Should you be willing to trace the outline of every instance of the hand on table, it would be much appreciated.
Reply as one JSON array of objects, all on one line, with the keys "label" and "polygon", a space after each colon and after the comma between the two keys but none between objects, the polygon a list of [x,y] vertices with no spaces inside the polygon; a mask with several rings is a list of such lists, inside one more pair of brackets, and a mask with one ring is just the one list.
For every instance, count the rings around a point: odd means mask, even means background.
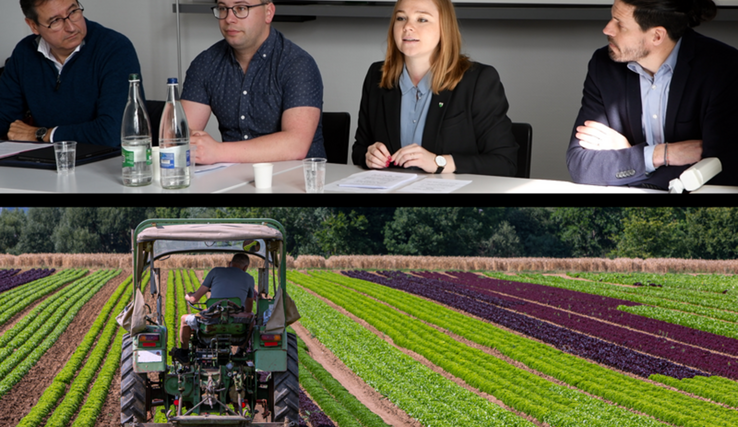
[{"label": "hand on table", "polygon": [[207,132],[191,130],[190,139],[190,144],[197,147],[195,158],[196,164],[213,164],[219,162],[216,155],[221,143],[213,139]]},{"label": "hand on table", "polygon": [[389,166],[392,159],[389,152],[384,144],[380,142],[376,142],[368,147],[365,156],[367,167],[374,169],[381,169],[385,168]]},{"label": "hand on table", "polygon": [[594,121],[585,121],[583,126],[578,126],[576,129],[577,132],[575,136],[579,139],[580,146],[586,149],[597,150],[616,150],[632,147],[625,137],[611,128],[601,123]]},{"label": "hand on table", "polygon": [[435,173],[438,167],[435,161],[437,155],[416,144],[412,144],[402,148],[395,152],[391,159],[394,164],[405,168],[412,167],[417,167],[428,173]]},{"label": "hand on table", "polygon": [[[20,120],[16,120],[10,124],[7,136],[9,140],[22,141],[37,141],[35,133],[40,128],[32,126],[25,123]],[[50,130],[44,139],[48,141],[48,138],[50,134]]]}]

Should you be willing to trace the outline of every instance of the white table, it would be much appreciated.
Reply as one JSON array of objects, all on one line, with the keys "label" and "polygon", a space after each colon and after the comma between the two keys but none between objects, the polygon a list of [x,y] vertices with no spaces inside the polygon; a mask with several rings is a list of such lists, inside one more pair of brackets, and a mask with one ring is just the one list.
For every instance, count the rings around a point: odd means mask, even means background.
[{"label": "white table", "polygon": [[[218,170],[197,174],[190,188],[175,190],[166,190],[161,187],[157,179],[150,185],[142,187],[126,187],[122,185],[121,168],[121,158],[117,157],[77,167],[74,174],[64,177],[51,170],[32,169],[12,167],[0,167],[0,193],[84,193],[139,194],[236,193],[305,193],[301,161],[274,162],[274,167],[272,187],[264,190],[255,188],[252,164],[237,164]],[[469,180],[473,182],[455,191],[460,194],[479,193],[554,194],[667,194],[663,191],[637,188],[596,186],[576,184],[566,181],[531,179],[462,174],[423,175],[425,179],[448,179]],[[352,165],[327,164],[326,183],[331,183],[363,171],[360,167]],[[738,193],[738,187],[711,186],[706,185],[698,193]],[[330,192],[335,195],[348,194],[352,192]]]}]

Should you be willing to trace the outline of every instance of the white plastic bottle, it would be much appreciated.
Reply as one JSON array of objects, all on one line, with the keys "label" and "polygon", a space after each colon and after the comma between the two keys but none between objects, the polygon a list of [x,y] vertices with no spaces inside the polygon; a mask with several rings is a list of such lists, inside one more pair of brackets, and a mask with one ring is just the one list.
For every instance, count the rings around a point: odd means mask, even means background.
[{"label": "white plastic bottle", "polygon": [[178,83],[176,78],[169,78],[167,82],[168,86],[168,94],[166,103],[163,110],[160,125],[159,145],[160,149],[160,180],[163,188],[170,189],[187,188],[190,184],[190,137],[188,123],[178,95]]},{"label": "white plastic bottle", "polygon": [[153,175],[152,160],[152,141],[150,121],[144,101],[141,97],[140,86],[140,76],[136,74],[129,74],[129,91],[128,100],[123,115],[121,129],[121,148],[123,160],[122,167],[122,178],[124,186],[143,186],[151,184]]}]

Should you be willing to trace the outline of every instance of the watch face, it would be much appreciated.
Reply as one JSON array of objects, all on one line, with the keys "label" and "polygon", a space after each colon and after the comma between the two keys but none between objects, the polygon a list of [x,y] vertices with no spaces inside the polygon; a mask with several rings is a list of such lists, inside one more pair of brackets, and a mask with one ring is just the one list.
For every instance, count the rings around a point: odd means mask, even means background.
[{"label": "watch face", "polygon": [[43,127],[37,129],[36,134],[35,133],[37,139],[41,139],[45,136],[47,132],[47,128]]},{"label": "watch face", "polygon": [[435,161],[438,167],[443,167],[446,165],[446,161],[445,157],[438,155],[440,156],[436,156]]}]

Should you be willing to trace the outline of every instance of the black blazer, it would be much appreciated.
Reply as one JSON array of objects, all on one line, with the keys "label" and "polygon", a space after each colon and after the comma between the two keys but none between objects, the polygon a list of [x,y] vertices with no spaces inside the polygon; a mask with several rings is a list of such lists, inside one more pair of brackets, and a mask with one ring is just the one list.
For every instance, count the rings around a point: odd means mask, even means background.
[{"label": "black blazer", "polygon": [[[512,176],[516,173],[517,145],[511,130],[511,122],[507,115],[508,105],[498,73],[493,67],[474,62],[454,90],[432,94],[421,145],[432,153],[453,155],[457,173]],[[371,65],[364,82],[356,135],[352,151],[353,163],[366,168],[365,155],[369,146],[377,142],[383,142],[392,154],[401,148],[400,125],[401,93],[397,84],[392,90],[380,88],[382,61]]]},{"label": "black blazer", "polygon": [[[582,105],[573,130],[566,156],[567,166],[574,182],[601,185],[653,186],[666,189],[670,180],[679,176],[688,166],[657,168],[652,174],[646,174],[643,151],[646,142],[643,133],[641,116],[642,112],[639,75],[629,70],[626,63],[616,63],[609,58],[608,49],[604,47],[596,51],[590,61],[583,92]],[[664,132],[667,143],[700,138],[703,142],[703,158],[717,157],[721,160],[723,171],[711,180],[709,184],[738,185],[738,73],[738,50],[713,39],[702,36],[690,29],[684,34],[670,86]],[[595,120],[607,125],[625,136],[632,146],[628,149],[595,151],[582,148],[575,136],[577,127],[586,120]]]}]

